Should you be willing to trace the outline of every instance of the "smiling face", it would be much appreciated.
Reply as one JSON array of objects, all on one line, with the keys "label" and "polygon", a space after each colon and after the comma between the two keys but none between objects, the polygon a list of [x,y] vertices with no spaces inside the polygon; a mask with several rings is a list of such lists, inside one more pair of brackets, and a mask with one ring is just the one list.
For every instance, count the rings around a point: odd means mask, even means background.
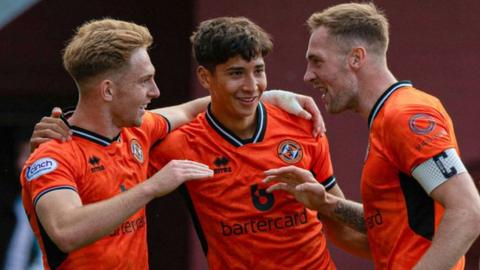
[{"label": "smiling face", "polygon": [[111,108],[114,123],[118,127],[140,126],[142,122],[142,117],[145,112],[147,106],[151,100],[158,97],[160,93],[154,80],[155,69],[151,62],[148,54],[145,48],[139,48],[133,52],[127,66],[121,69],[120,73],[113,81],[113,91]]},{"label": "smiling face", "polygon": [[201,66],[198,71],[200,81],[204,87],[208,89],[211,95],[212,101],[212,111],[216,117],[223,118],[222,122],[235,121],[249,119],[254,120],[257,107],[261,96],[267,86],[267,82],[263,57],[259,56],[248,61],[244,60],[241,56],[230,57],[225,63],[216,65],[213,73]]},{"label": "smiling face", "polygon": [[322,26],[312,32],[310,38],[306,55],[307,61],[307,68],[304,77],[304,81],[312,84],[314,88],[320,90],[322,94],[322,99],[328,112],[333,113],[338,113],[349,109],[356,110],[358,97],[357,85],[357,81],[354,73],[349,66],[346,52],[341,50],[339,46],[335,42],[335,37],[329,37],[328,30]]}]

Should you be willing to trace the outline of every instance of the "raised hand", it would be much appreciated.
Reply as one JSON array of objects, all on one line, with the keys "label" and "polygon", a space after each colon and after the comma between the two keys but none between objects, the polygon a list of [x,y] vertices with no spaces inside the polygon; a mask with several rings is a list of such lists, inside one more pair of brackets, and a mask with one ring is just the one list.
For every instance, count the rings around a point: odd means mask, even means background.
[{"label": "raised hand", "polygon": [[185,182],[191,180],[197,180],[212,177],[213,175],[213,171],[207,165],[193,161],[187,160],[172,160],[163,167],[163,168],[156,173],[148,180],[149,182],[155,197],[162,196],[169,193]]},{"label": "raised hand", "polygon": [[323,185],[317,182],[317,181],[309,171],[295,166],[288,166],[265,171],[266,178],[263,181],[264,183],[277,182],[268,188],[267,187],[267,192],[272,192],[276,190],[283,190],[295,196],[296,199],[307,207],[313,210],[319,210],[327,201],[326,191]]},{"label": "raised hand", "polygon": [[43,117],[40,122],[35,125],[32,135],[30,139],[30,148],[32,153],[39,145],[52,139],[55,139],[63,142],[70,139],[71,133],[70,129],[66,124],[60,117],[62,113],[62,109],[55,107],[49,117]]},{"label": "raised hand", "polygon": [[319,109],[312,97],[299,94],[288,91],[282,90],[270,90],[263,93],[262,99],[270,103],[280,107],[284,110],[292,114],[303,118],[309,120],[313,121],[313,128],[312,133],[314,137],[321,136],[326,132],[325,124],[323,118]]}]

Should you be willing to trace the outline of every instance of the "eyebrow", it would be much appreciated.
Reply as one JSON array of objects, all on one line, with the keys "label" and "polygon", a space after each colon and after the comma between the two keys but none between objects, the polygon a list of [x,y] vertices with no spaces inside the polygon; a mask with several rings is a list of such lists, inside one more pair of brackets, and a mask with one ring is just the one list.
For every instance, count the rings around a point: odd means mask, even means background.
[{"label": "eyebrow", "polygon": [[308,61],[315,61],[324,62],[324,59],[320,56],[314,54],[310,54],[306,57]]},{"label": "eyebrow", "polygon": [[140,80],[146,80],[144,79],[154,78],[155,76],[155,72],[151,73],[150,73],[140,77]]},{"label": "eyebrow", "polygon": [[234,67],[230,67],[225,70],[227,71],[240,71],[245,69],[244,67],[236,66],[232,66]]}]

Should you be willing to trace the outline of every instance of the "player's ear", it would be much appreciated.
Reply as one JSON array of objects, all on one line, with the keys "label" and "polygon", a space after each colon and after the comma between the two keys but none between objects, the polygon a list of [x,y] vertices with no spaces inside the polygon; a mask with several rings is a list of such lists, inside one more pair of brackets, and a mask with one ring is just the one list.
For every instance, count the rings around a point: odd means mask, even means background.
[{"label": "player's ear", "polygon": [[354,70],[358,70],[363,64],[365,60],[366,55],[366,51],[365,48],[361,47],[356,47],[352,49],[348,58],[349,64]]},{"label": "player's ear", "polygon": [[211,79],[212,74],[211,73],[208,69],[203,66],[198,66],[197,69],[197,77],[201,85],[206,89],[210,89]]},{"label": "player's ear", "polygon": [[114,85],[113,81],[106,79],[100,82],[100,93],[102,97],[105,101],[111,101],[113,100],[114,90]]}]

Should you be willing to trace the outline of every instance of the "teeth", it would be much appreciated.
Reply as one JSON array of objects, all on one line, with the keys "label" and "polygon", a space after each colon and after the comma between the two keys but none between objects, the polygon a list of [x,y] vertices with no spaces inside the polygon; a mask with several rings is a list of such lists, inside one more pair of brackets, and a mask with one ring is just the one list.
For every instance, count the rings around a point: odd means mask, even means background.
[{"label": "teeth", "polygon": [[252,98],[239,98],[242,100],[248,102],[254,101],[255,99],[255,97],[250,97]]}]

